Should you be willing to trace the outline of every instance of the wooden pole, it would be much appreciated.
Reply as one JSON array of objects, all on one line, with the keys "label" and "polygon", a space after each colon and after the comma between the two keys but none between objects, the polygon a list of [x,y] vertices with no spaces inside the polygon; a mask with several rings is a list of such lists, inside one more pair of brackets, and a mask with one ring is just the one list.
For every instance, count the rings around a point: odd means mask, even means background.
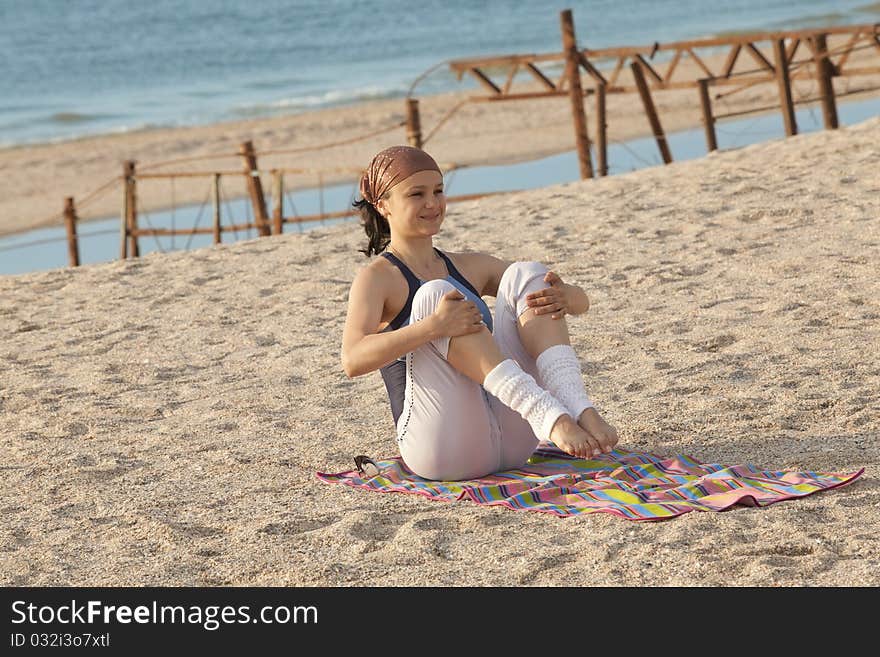
[{"label": "wooden pole", "polygon": [[65,201],[64,217],[67,235],[69,263],[69,266],[76,267],[80,265],[79,251],[76,228],[77,219],[75,209],[73,197],[67,197]]},{"label": "wooden pole", "polygon": [[251,141],[245,141],[240,146],[240,154],[243,160],[247,188],[251,199],[256,225],[260,236],[266,236],[271,235],[265,198],[260,178],[259,179],[256,155]]},{"label": "wooden pole", "polygon": [[419,102],[418,99],[408,98],[406,107],[407,113],[407,118],[406,122],[407,128],[407,141],[410,146],[421,149],[422,147],[422,138],[420,122]]},{"label": "wooden pole", "polygon": [[135,232],[138,228],[137,203],[136,183],[135,174],[135,161],[129,161],[124,162],[124,177],[126,181],[126,197],[127,217],[126,221],[128,229],[129,241],[128,253],[133,257],[139,257],[139,238]]},{"label": "wooden pole", "polygon": [[220,244],[222,240],[220,197],[220,174],[216,173],[213,176],[212,194],[213,198],[213,230],[214,244]]},{"label": "wooden pole", "polygon": [[567,67],[567,73],[569,80],[569,94],[571,102],[580,173],[582,179],[593,178],[593,170],[591,158],[586,115],[580,76],[580,59],[574,29],[572,14],[571,10],[563,10],[560,15],[563,49],[566,55]]},{"label": "wooden pole", "polygon": [[708,151],[714,151],[718,149],[715,128],[715,120],[713,116],[710,96],[709,91],[709,78],[698,79],[700,97],[703,119]]},{"label": "wooden pole", "polygon": [[819,34],[814,37],[814,41],[819,90],[821,99],[824,123],[825,129],[837,129],[839,125],[836,104],[835,94],[833,85],[834,67],[828,55],[827,42],[827,35]]},{"label": "wooden pole", "polygon": [[121,238],[120,253],[120,260],[125,260],[128,256],[127,248],[128,240],[128,184],[126,174],[126,167],[124,166],[123,171],[122,196],[122,200],[120,218],[120,234]]},{"label": "wooden pole", "polygon": [[325,214],[324,207],[324,191],[323,176],[321,172],[318,173],[319,195],[319,212],[321,217],[322,225],[323,223]]},{"label": "wooden pole", "polygon": [[644,108],[649,120],[656,141],[665,165],[672,162],[672,156],[667,143],[663,129],[658,116],[647,84],[644,77],[641,64],[637,61],[631,62],[631,68]]},{"label": "wooden pole", "polygon": [[607,132],[606,109],[606,84],[598,84],[596,96],[597,120],[597,142],[596,146],[597,154],[597,174],[601,177],[607,176],[608,172],[607,155]]},{"label": "wooden pole", "polygon": [[782,112],[787,137],[796,135],[798,131],[792,97],[788,62],[784,40],[774,40],[773,46],[774,52],[774,62]]},{"label": "wooden pole", "polygon": [[277,170],[273,172],[273,212],[274,230],[276,235],[281,235],[283,232],[283,172]]}]

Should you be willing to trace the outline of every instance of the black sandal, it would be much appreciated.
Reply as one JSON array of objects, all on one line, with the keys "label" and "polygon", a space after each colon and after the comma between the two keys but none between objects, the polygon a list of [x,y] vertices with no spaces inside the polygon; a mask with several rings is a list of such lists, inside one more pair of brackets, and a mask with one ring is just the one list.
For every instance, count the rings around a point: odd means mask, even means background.
[{"label": "black sandal", "polygon": [[[370,457],[363,455],[354,456],[354,460],[357,470],[360,475],[370,477],[378,475],[381,471],[378,465]],[[366,471],[366,466],[371,466],[376,471],[371,474]]]}]

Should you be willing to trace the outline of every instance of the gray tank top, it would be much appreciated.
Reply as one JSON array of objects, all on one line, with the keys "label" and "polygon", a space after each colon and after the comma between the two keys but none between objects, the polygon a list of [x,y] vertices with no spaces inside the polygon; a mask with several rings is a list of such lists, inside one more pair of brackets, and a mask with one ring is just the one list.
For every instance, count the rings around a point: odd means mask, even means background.
[{"label": "gray tank top", "polygon": [[[395,426],[403,408],[406,379],[405,355],[380,370],[388,394]],[[405,277],[409,286],[408,298],[403,308],[382,332],[393,331],[409,324],[413,299],[417,290],[425,281],[420,280],[402,261],[391,253],[386,251],[380,254],[398,267]],[[474,302],[482,314],[484,322],[491,332],[493,328],[491,312],[486,304],[472,285],[455,267],[451,261],[445,254],[435,247],[435,251],[443,258],[449,273],[446,280],[458,289],[468,299]]]}]

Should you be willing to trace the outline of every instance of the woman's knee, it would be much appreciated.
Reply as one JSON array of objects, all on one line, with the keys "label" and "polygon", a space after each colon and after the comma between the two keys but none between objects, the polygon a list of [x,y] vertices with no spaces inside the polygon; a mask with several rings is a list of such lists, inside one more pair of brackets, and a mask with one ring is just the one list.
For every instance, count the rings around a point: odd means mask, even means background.
[{"label": "woman's knee", "polygon": [[499,285],[498,296],[505,298],[511,308],[515,308],[517,318],[529,308],[525,296],[548,286],[544,278],[550,270],[545,264],[535,261],[517,261],[508,266],[503,275]]},{"label": "woman's knee", "polygon": [[[424,283],[415,293],[412,304],[410,322],[414,323],[422,320],[434,313],[445,294],[456,289],[452,284],[445,280],[436,279]],[[450,341],[450,336],[444,336],[431,340],[428,344],[437,350],[440,356],[445,360],[448,356]]]},{"label": "woman's knee", "polygon": [[411,321],[419,321],[432,314],[436,309],[444,295],[457,289],[452,284],[445,280],[438,279],[425,282],[416,292],[413,299],[411,312],[412,314]]}]

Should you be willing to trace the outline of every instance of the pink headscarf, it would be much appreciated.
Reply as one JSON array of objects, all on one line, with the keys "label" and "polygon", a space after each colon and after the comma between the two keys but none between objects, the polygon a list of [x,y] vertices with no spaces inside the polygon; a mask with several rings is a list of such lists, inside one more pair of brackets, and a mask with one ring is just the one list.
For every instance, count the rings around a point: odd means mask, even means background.
[{"label": "pink headscarf", "polygon": [[408,146],[395,146],[386,149],[376,154],[362,176],[360,182],[360,191],[363,198],[373,205],[389,190],[397,184],[415,173],[425,170],[434,170],[442,174],[441,170],[433,158],[423,150]]}]

